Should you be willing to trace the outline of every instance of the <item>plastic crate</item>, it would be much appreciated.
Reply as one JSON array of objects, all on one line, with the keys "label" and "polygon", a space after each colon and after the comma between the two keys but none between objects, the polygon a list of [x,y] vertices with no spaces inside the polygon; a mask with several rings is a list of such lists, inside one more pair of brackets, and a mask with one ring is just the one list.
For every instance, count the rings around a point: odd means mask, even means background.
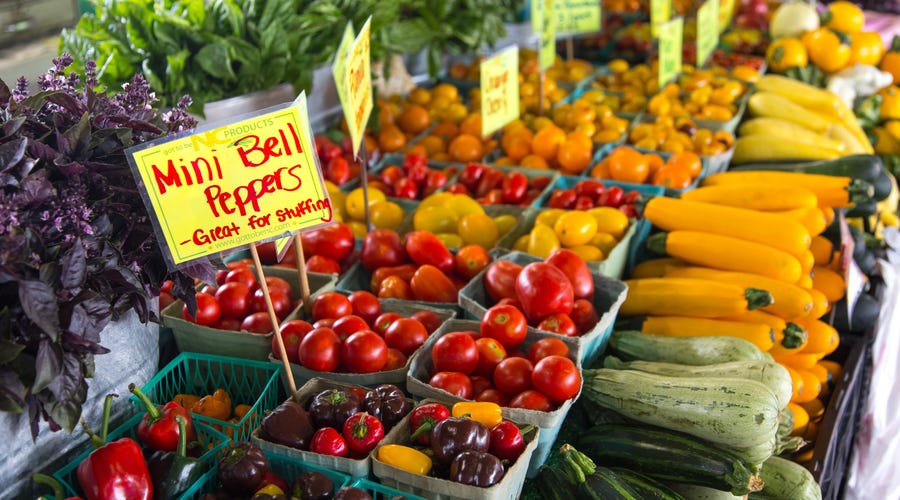
[{"label": "plastic crate", "polygon": [[[289,488],[295,476],[307,472],[319,472],[330,478],[334,484],[334,492],[351,483],[351,478],[345,474],[311,464],[289,457],[263,450],[270,464],[270,470],[286,481]],[[199,500],[205,493],[214,492],[221,486],[217,477],[217,469],[215,466],[181,496],[180,500]]]},{"label": "plastic crate", "polygon": [[[157,374],[141,389],[155,404],[165,404],[181,393],[201,396],[212,393],[219,388],[225,389],[231,397],[233,405],[247,404],[252,407],[240,421],[233,423],[197,414],[191,414],[195,420],[223,430],[226,435],[233,436],[236,441],[247,441],[253,429],[257,427],[265,411],[275,408],[281,401],[279,377],[283,367],[273,363],[186,352],[178,356]],[[136,397],[132,396],[130,400],[140,411],[144,407]]]},{"label": "plastic crate", "polygon": [[[218,453],[228,444],[228,437],[215,429],[195,419],[194,423],[195,431],[202,446],[207,449],[199,458],[203,468],[210,470],[214,469]],[[60,483],[66,496],[84,496],[83,492],[77,477],[77,466],[84,461],[94,449],[88,448],[52,475]],[[108,433],[108,443],[124,437],[128,437],[137,440],[136,429],[145,412],[141,411],[113,430]]]},{"label": "plastic crate", "polygon": [[403,498],[409,500],[425,500],[423,497],[402,491],[365,479],[358,479],[346,486],[350,487],[355,487],[364,490],[375,500],[391,500],[395,498]]}]

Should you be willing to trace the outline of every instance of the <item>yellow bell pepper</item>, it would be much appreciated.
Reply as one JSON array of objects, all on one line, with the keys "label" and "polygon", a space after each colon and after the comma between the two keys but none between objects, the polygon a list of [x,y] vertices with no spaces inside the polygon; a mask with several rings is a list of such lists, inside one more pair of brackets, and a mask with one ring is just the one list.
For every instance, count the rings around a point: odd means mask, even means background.
[{"label": "yellow bell pepper", "polygon": [[377,453],[378,460],[388,465],[393,466],[411,473],[422,475],[428,475],[432,467],[432,461],[430,457],[414,448],[408,446],[393,444],[386,444],[379,447]]},{"label": "yellow bell pepper", "polygon": [[491,402],[474,402],[462,401],[454,404],[451,410],[452,416],[458,418],[468,418],[483,424],[489,429],[502,422],[502,409],[498,404]]}]

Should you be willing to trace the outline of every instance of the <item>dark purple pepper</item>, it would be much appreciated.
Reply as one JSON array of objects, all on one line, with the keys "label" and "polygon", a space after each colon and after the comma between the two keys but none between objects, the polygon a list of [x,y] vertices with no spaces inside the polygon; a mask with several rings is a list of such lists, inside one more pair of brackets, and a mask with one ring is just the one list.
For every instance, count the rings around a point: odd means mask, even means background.
[{"label": "dark purple pepper", "polygon": [[454,458],[450,465],[449,479],[459,483],[481,487],[489,487],[501,481],[505,473],[501,460],[495,456],[488,453],[476,451],[464,451]]},{"label": "dark purple pepper", "polygon": [[309,407],[310,416],[316,428],[329,427],[341,429],[345,421],[351,416],[363,410],[363,405],[359,396],[351,391],[335,389],[328,389],[317,394],[310,400]]},{"label": "dark purple pepper", "polygon": [[372,500],[372,496],[361,488],[346,486],[339,489],[335,495],[333,500]]},{"label": "dark purple pepper", "polygon": [[465,451],[487,452],[490,444],[490,432],[488,428],[479,422],[465,418],[450,417],[437,423],[432,431],[431,440],[431,448],[437,461],[444,464],[450,464],[457,455]]},{"label": "dark purple pepper", "polygon": [[296,402],[290,400],[283,403],[263,418],[261,422],[259,434],[262,439],[298,449],[306,449],[312,436],[315,431],[307,411]]},{"label": "dark purple pepper", "polygon": [[268,461],[264,453],[256,444],[249,442],[239,442],[227,449],[219,460],[218,465],[218,478],[224,488],[230,492],[243,493],[249,495],[256,491],[269,467]]},{"label": "dark purple pepper", "polygon": [[365,410],[380,420],[384,426],[387,432],[408,414],[412,410],[412,406],[403,391],[395,385],[391,384],[381,384],[371,390],[366,394],[364,402]]}]

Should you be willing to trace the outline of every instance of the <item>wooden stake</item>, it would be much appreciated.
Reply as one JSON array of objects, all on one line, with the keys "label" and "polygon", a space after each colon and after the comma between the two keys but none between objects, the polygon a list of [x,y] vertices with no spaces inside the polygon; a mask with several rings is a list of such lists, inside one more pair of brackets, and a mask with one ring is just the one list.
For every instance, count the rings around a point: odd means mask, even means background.
[{"label": "wooden stake", "polygon": [[289,386],[292,398],[296,398],[296,394],[297,390],[290,364],[287,355],[283,340],[279,332],[279,321],[275,312],[263,271],[255,242],[250,247],[251,254],[257,273],[257,277],[260,287],[263,292],[265,302],[268,314],[273,327],[273,331],[279,350],[282,363],[288,376]]},{"label": "wooden stake", "polygon": [[303,310],[308,312],[311,306],[309,302],[310,292],[304,254],[300,235],[298,232],[294,238],[295,255],[297,261],[298,275],[301,292],[301,301]]},{"label": "wooden stake", "polygon": [[542,68],[539,72],[539,100],[538,115],[543,117],[544,113],[544,98],[545,72]]},{"label": "wooden stake", "polygon": [[365,224],[367,231],[372,231],[374,228],[371,223],[368,194],[367,171],[367,152],[364,137],[361,141],[360,147],[357,158],[360,162],[360,172],[361,186],[363,190],[365,214]]},{"label": "wooden stake", "polygon": [[569,34],[566,38],[566,44],[567,60],[571,62],[574,58],[574,46],[573,35]]}]

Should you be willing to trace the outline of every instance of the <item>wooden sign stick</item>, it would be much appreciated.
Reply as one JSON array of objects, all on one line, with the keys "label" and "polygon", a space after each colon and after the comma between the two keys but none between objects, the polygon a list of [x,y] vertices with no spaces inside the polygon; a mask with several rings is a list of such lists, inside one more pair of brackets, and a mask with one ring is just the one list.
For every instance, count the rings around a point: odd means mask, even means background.
[{"label": "wooden sign stick", "polygon": [[361,141],[357,158],[360,162],[360,172],[361,186],[363,191],[365,214],[365,224],[367,231],[372,231],[374,228],[371,223],[368,192],[368,184],[367,179],[368,175],[367,160],[367,151],[364,137]]},{"label": "wooden sign stick", "polygon": [[286,371],[292,398],[296,398],[297,389],[287,355],[283,340],[279,332],[279,321],[275,312],[263,271],[255,242],[250,245],[251,255],[258,275],[257,278],[263,294],[268,314],[273,327],[273,331],[279,350],[281,360]]},{"label": "wooden sign stick", "polygon": [[304,252],[302,246],[301,238],[299,233],[297,233],[294,238],[294,245],[298,271],[298,275],[301,292],[301,301],[303,310],[307,312],[311,306],[309,302],[310,293],[306,266]]}]

